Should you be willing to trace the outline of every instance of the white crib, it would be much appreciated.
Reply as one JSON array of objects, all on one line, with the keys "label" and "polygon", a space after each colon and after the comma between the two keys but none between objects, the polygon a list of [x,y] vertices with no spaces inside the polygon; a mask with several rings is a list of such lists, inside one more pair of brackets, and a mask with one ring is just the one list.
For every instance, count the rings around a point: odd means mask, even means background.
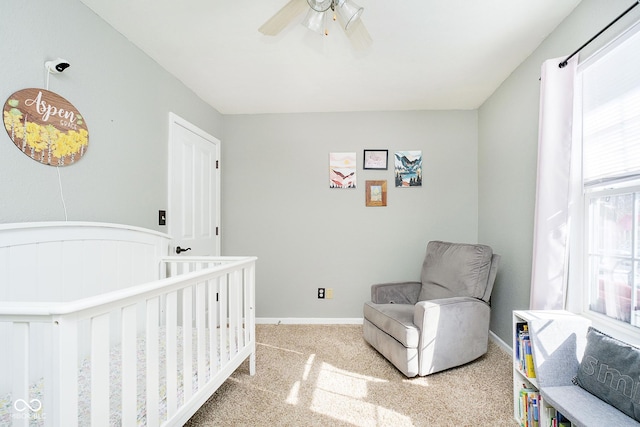
[{"label": "white crib", "polygon": [[228,377],[249,357],[250,375],[255,373],[255,257],[200,257],[168,256],[169,236],[152,230],[112,224],[73,222],[0,224],[0,426],[92,426],[183,425]]}]

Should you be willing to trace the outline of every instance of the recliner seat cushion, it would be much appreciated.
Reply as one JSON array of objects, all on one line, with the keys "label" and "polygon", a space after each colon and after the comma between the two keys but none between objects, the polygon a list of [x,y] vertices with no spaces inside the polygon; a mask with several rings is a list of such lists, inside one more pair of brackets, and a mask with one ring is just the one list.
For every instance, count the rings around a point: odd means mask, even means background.
[{"label": "recliner seat cushion", "polygon": [[493,252],[490,246],[475,244],[464,244],[432,241],[427,244],[427,252],[423,264],[421,277],[422,287],[419,297],[420,301],[457,296],[465,296],[484,299],[490,271]]},{"label": "recliner seat cushion", "polygon": [[377,304],[370,302],[366,302],[364,306],[364,318],[402,344],[405,348],[417,348],[419,341],[419,331],[413,322],[414,308],[414,304]]}]

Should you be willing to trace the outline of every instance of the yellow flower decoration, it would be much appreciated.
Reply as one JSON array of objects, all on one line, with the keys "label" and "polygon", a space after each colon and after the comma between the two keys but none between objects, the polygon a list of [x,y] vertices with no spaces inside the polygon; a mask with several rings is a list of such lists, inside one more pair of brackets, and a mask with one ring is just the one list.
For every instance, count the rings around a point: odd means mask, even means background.
[{"label": "yellow flower decoration", "polygon": [[40,152],[48,147],[48,141],[43,140],[41,133],[41,126],[36,123],[32,122],[26,122],[26,135],[27,145],[32,148],[37,152]]}]

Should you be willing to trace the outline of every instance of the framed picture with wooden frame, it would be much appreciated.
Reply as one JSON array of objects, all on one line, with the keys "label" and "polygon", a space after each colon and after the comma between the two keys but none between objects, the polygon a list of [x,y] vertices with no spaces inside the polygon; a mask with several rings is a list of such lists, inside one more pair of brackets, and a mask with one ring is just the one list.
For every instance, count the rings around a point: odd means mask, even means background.
[{"label": "framed picture with wooden frame", "polygon": [[363,158],[364,158],[363,168],[367,169],[388,170],[388,150],[369,150],[365,149]]},{"label": "framed picture with wooden frame", "polygon": [[368,207],[387,206],[387,180],[366,180],[366,206]]}]

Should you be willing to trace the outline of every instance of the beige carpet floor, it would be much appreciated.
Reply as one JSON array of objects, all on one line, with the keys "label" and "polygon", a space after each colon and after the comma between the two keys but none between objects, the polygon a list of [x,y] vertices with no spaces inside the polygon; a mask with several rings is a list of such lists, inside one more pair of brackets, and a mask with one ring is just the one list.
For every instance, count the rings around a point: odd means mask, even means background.
[{"label": "beige carpet floor", "polygon": [[361,325],[257,325],[257,367],[255,376],[250,376],[246,361],[187,423],[187,427],[206,426],[487,426],[518,426],[513,417],[512,394],[512,368],[510,356],[491,341],[487,355],[467,365],[425,377],[407,379],[362,339]]}]

